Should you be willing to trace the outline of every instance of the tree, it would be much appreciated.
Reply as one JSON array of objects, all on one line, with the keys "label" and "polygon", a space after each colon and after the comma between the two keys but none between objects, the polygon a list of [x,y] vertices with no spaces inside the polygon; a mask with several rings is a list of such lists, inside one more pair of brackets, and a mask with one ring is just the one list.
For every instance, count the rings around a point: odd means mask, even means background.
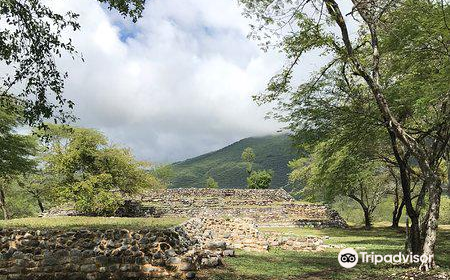
[{"label": "tree", "polygon": [[251,174],[253,170],[253,164],[256,156],[252,148],[250,147],[246,147],[242,153],[241,157],[242,161],[246,163],[246,170],[249,176]]},{"label": "tree", "polygon": [[364,157],[358,154],[347,146],[334,147],[332,142],[325,142],[316,146],[316,148],[313,153],[309,158],[301,158],[290,163],[290,166],[293,170],[290,175],[290,179],[293,183],[300,181],[305,185],[302,193],[305,198],[315,201],[322,201],[330,203],[340,196],[346,196],[354,200],[360,205],[364,215],[365,229],[371,229],[373,221],[373,213],[390,188],[390,179],[383,166],[379,162],[371,161]]},{"label": "tree", "polygon": [[[3,75],[0,87],[1,97],[13,97],[20,100],[25,110],[25,119],[28,124],[42,124],[43,120],[50,118],[57,120],[64,121],[71,118],[69,110],[75,105],[63,97],[64,81],[68,73],[62,73],[58,70],[56,59],[65,53],[75,57],[77,53],[70,38],[66,40],[62,33],[70,30],[77,31],[80,27],[77,21],[79,15],[70,11],[64,15],[55,13],[41,0],[28,1],[24,0],[5,0],[0,2],[0,17],[2,24],[0,31],[0,61],[8,66],[8,74]],[[99,0],[99,2],[108,4],[110,9],[114,9],[124,16],[129,16],[135,21],[140,17],[144,8],[145,0]]]},{"label": "tree", "polygon": [[[269,39],[263,42],[264,47],[280,46],[290,59],[290,63],[269,83],[267,92],[256,98],[260,103],[278,100],[282,110],[288,108],[298,112],[304,111],[304,96],[326,89],[332,97],[334,93],[327,82],[330,72],[339,73],[354,96],[361,99],[368,97],[373,101],[391,148],[401,176],[403,194],[406,209],[412,221],[411,236],[413,254],[434,254],[442,184],[442,180],[438,169],[449,140],[450,115],[448,84],[448,41],[441,39],[449,37],[445,14],[449,11],[449,4],[438,1],[384,1],[354,0],[350,15],[360,24],[357,39],[350,36],[348,24],[336,0],[308,1],[268,1],[240,0],[246,9],[246,14],[256,20],[254,38]],[[291,78],[303,54],[316,48],[332,59],[306,83],[296,86]],[[412,202],[411,189],[407,179],[412,170],[410,162],[417,162],[423,183],[415,208]],[[425,194],[428,194],[428,208],[420,231],[419,220]],[[427,270],[435,266],[434,259],[420,265],[422,269]],[[280,42],[271,43],[270,38],[281,38]],[[290,102],[286,102],[286,94],[292,97]],[[334,28],[338,28],[338,34],[333,33]],[[334,105],[342,101],[336,99]]]},{"label": "tree", "polygon": [[52,179],[47,173],[46,175],[41,171],[38,170],[34,172],[26,174],[22,176],[15,178],[15,180],[21,189],[22,193],[28,193],[33,199],[36,203],[39,208],[39,210],[42,214],[46,209],[45,204],[47,202],[51,202],[55,194],[52,188]]},{"label": "tree", "polygon": [[268,189],[270,186],[272,180],[272,176],[271,172],[264,170],[260,170],[258,171],[253,171],[247,179],[247,185],[248,189]]},{"label": "tree", "polygon": [[[20,134],[15,130],[21,123],[20,115],[17,113],[19,109],[13,111],[7,110],[10,106],[17,107],[9,98],[0,98],[0,159],[1,163],[0,168],[0,207],[2,210],[4,219],[8,219],[9,217],[6,206],[6,189],[13,177],[19,174],[29,172],[35,167],[35,162],[32,157],[36,151],[36,142],[34,137]],[[8,106],[1,106],[7,104]]]},{"label": "tree", "polygon": [[145,169],[150,167],[149,163],[135,160],[129,149],[120,148],[109,144],[104,135],[97,131],[91,129],[79,128],[57,125],[49,125],[49,129],[38,132],[45,134],[48,139],[48,150],[43,157],[45,163],[44,171],[52,175],[54,179],[53,185],[56,195],[60,202],[66,201],[73,203],[78,211],[88,214],[105,215],[113,214],[128,196],[134,195],[145,189],[161,187],[159,181]]},{"label": "tree", "polygon": [[206,188],[213,189],[218,189],[219,187],[218,183],[213,179],[215,178],[209,177],[208,177],[206,181]]}]

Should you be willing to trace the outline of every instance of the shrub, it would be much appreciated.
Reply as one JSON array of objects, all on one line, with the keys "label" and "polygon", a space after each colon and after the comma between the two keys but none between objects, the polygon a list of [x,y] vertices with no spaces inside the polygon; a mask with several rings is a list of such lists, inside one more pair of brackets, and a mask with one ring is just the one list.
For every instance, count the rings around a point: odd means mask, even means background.
[{"label": "shrub", "polygon": [[206,181],[206,188],[216,189],[220,188],[219,187],[218,183],[213,179],[215,178],[209,177],[208,177]]},{"label": "shrub", "polygon": [[250,176],[247,179],[247,184],[249,189],[267,189],[271,186],[272,176],[271,172],[264,170],[260,170],[262,171],[256,171],[252,172]]}]

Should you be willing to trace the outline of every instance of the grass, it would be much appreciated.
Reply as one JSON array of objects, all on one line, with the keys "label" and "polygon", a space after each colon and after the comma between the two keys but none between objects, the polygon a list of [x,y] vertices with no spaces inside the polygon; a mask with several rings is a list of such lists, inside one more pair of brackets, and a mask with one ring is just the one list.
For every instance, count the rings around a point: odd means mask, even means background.
[{"label": "grass", "polygon": [[168,228],[182,223],[185,219],[181,218],[127,218],[105,217],[80,217],[63,217],[41,218],[27,218],[7,220],[8,221],[0,220],[0,228],[12,228],[47,229],[51,228],[56,229],[93,228],[93,229],[122,228],[132,229],[151,228]]},{"label": "grass", "polygon": [[[407,268],[385,264],[359,264],[351,269],[341,268],[337,260],[337,256],[340,249],[331,248],[321,252],[298,252],[275,249],[261,253],[238,251],[236,258],[226,258],[225,267],[220,269],[213,269],[202,273],[201,278],[212,280],[260,280],[272,280],[305,279],[311,280],[326,279],[372,279],[383,280],[389,278],[396,279],[400,277],[392,275],[403,274],[415,270],[415,268]],[[329,236],[325,243],[331,245],[341,245],[354,248],[359,251],[373,252],[377,254],[396,254],[404,249],[404,231],[381,227],[369,231],[354,228],[350,229],[325,229],[289,228],[263,228],[262,231],[267,232],[273,231],[282,233],[287,235],[302,236],[312,235],[317,236]],[[440,227],[436,252],[436,262],[441,268],[431,273],[450,272],[450,261],[448,257],[450,250],[450,227]]]}]

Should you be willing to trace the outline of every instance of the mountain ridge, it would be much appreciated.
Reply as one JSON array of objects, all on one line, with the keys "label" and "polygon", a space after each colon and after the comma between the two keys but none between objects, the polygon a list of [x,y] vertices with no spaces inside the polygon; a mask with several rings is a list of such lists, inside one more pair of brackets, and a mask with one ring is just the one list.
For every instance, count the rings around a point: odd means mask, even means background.
[{"label": "mountain ridge", "polygon": [[247,147],[251,147],[254,151],[256,156],[254,166],[254,170],[269,169],[274,172],[271,188],[279,188],[287,185],[289,169],[287,165],[289,161],[297,157],[299,153],[293,148],[291,138],[286,134],[271,135],[245,138],[224,147],[218,150],[206,153],[202,155],[174,163],[171,165],[175,173],[175,176],[171,185],[171,188],[204,187],[207,178],[212,177],[218,182],[220,188],[245,188],[247,175],[245,169],[246,164],[241,161],[241,153]]}]

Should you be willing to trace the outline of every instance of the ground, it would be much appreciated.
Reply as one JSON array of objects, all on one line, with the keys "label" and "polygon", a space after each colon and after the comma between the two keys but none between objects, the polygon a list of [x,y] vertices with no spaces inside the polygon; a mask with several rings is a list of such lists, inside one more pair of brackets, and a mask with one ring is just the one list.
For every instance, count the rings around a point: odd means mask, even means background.
[{"label": "ground", "polygon": [[[225,259],[225,266],[219,269],[213,269],[201,272],[201,278],[211,280],[270,280],[303,279],[309,280],[330,279],[410,279],[449,279],[450,265],[449,255],[450,249],[450,226],[444,226],[440,228],[436,256],[437,263],[441,268],[428,274],[419,274],[415,268],[397,267],[390,265],[379,265],[358,264],[355,268],[345,269],[340,267],[337,260],[337,255],[340,249],[332,249],[321,252],[296,252],[281,250],[272,250],[266,253],[237,252],[237,257]],[[385,227],[377,227],[370,231],[359,229],[320,229],[291,228],[261,229],[265,231],[274,231],[303,236],[307,235],[326,236],[330,237],[326,242],[327,244],[338,245],[381,254],[393,254],[403,250],[404,246],[404,229],[396,230]]]},{"label": "ground", "polygon": [[[294,280],[301,279],[309,280],[330,279],[374,279],[378,280],[391,279],[403,279],[408,280],[419,279],[423,280],[440,279],[449,279],[450,269],[450,225],[440,227],[436,252],[436,261],[440,268],[430,273],[424,274],[418,273],[417,268],[405,267],[395,267],[391,265],[381,264],[376,266],[372,264],[359,264],[351,269],[345,269],[340,267],[337,261],[337,255],[340,249],[336,248],[318,252],[298,252],[275,249],[261,253],[238,251],[236,257],[225,258],[225,265],[218,269],[201,270],[198,277],[202,280]],[[379,254],[394,254],[404,250],[405,229],[392,229],[385,226],[377,226],[373,230],[367,231],[359,228],[341,229],[330,228],[326,229],[296,228],[262,228],[268,235],[271,231],[280,232],[287,235],[308,236],[329,236],[325,244],[342,246]],[[30,218],[5,221],[0,221],[0,227],[35,228],[124,228],[135,229],[147,227],[156,228],[167,228],[181,223],[184,219],[176,218],[112,218],[90,217],[57,217],[53,218]]]},{"label": "ground", "polygon": [[87,217],[75,216],[73,217],[63,217],[41,218],[32,218],[14,219],[6,221],[0,219],[0,228],[6,227],[38,229],[45,228],[69,229],[72,228],[123,228],[131,229],[148,228],[168,228],[180,224],[187,219],[181,218],[127,218],[105,217]]}]

